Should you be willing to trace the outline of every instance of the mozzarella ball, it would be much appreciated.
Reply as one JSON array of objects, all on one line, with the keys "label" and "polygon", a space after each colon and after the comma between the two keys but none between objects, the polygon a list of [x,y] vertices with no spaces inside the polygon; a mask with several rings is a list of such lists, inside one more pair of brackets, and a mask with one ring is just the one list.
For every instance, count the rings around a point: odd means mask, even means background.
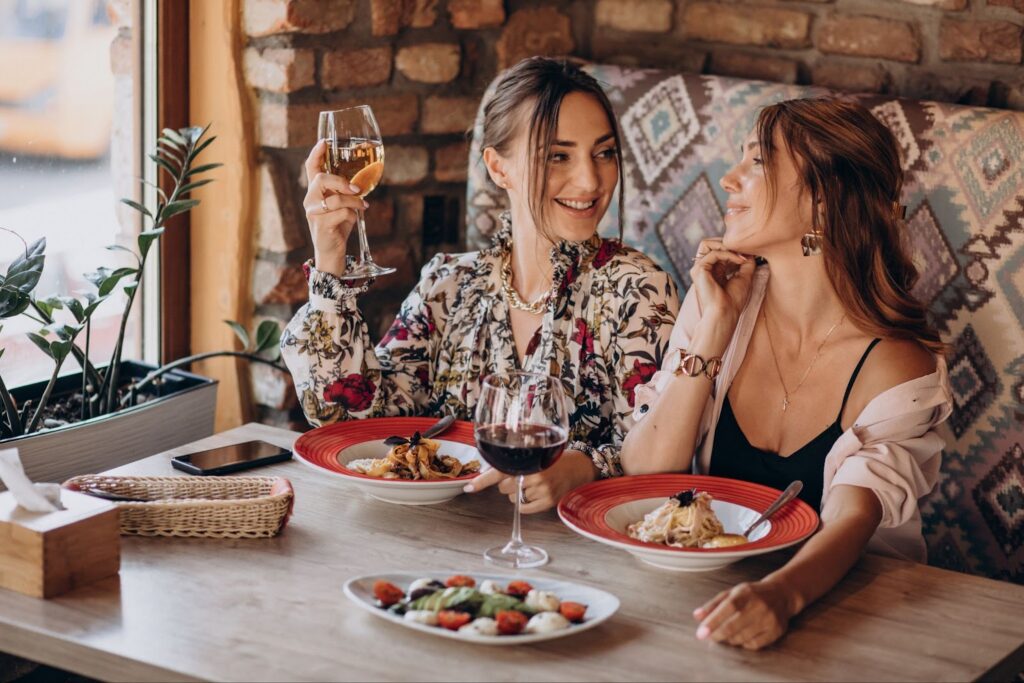
[{"label": "mozzarella ball", "polygon": [[529,621],[525,629],[526,633],[546,633],[566,629],[570,627],[570,622],[558,612],[545,611],[534,615]]},{"label": "mozzarella ball", "polygon": [[466,624],[459,628],[459,633],[466,633],[471,635],[494,636],[498,636],[498,628],[497,623],[493,618],[485,617],[480,617]]},{"label": "mozzarella ball", "polygon": [[533,589],[528,594],[525,600],[525,605],[535,611],[542,612],[557,612],[561,603],[555,594],[550,592]]},{"label": "mozzarella ball", "polygon": [[406,620],[422,624],[433,626],[437,625],[438,621],[437,613],[430,610],[410,610],[405,613],[403,617]]}]

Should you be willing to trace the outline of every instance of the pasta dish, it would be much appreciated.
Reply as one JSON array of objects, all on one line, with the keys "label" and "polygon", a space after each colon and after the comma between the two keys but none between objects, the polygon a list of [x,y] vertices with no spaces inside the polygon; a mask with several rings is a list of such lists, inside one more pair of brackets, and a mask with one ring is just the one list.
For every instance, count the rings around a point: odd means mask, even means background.
[{"label": "pasta dish", "polygon": [[629,525],[627,533],[630,537],[644,542],[660,544],[678,548],[721,547],[748,542],[742,535],[724,533],[723,526],[711,508],[712,496],[706,492],[698,492],[691,490],[682,492],[671,498],[662,505],[646,515],[642,520]]},{"label": "pasta dish", "polygon": [[369,458],[350,461],[345,467],[358,473],[377,478],[409,480],[440,480],[451,479],[479,472],[480,464],[478,460],[463,463],[451,455],[438,455],[441,443],[435,440],[419,437],[418,433],[411,438],[393,446],[384,458],[373,459]]}]

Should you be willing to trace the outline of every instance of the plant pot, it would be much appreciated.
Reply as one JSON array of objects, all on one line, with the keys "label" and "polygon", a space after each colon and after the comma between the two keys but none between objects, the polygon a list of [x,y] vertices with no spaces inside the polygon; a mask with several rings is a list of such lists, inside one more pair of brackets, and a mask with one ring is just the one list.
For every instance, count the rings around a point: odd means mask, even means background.
[{"label": "plant pot", "polygon": [[[0,440],[0,449],[16,447],[29,478],[38,482],[62,482],[73,476],[97,473],[212,435],[214,424],[217,381],[175,369],[164,375],[163,382],[154,392],[159,396],[147,402],[106,415],[27,435]],[[120,374],[123,379],[141,379],[156,367],[146,363],[122,361]],[[46,381],[15,388],[10,391],[20,405],[25,400],[42,396]],[[53,396],[71,393],[81,386],[81,373],[59,378],[54,389]]]}]

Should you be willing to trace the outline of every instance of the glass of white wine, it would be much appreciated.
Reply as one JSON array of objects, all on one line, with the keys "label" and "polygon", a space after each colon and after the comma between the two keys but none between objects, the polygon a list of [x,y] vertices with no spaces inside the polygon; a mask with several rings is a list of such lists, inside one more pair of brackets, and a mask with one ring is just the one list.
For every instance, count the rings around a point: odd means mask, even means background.
[{"label": "glass of white wine", "polygon": [[[326,140],[327,147],[324,171],[331,174],[343,176],[360,189],[360,198],[364,198],[380,183],[384,167],[384,149],[381,134],[372,110],[368,104],[345,109],[320,112],[318,124],[318,138]],[[380,266],[373,262],[369,249],[363,212],[360,208],[357,212],[360,260],[340,277],[346,280],[371,278],[395,272],[395,268]]]}]

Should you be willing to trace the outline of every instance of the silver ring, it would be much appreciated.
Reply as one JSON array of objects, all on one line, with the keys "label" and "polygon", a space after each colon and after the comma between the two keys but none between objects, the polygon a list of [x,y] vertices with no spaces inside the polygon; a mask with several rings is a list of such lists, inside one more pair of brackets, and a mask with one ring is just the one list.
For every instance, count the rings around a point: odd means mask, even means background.
[{"label": "silver ring", "polygon": [[323,211],[325,212],[329,211],[329,210],[326,199],[325,197],[321,199],[320,205]]}]

